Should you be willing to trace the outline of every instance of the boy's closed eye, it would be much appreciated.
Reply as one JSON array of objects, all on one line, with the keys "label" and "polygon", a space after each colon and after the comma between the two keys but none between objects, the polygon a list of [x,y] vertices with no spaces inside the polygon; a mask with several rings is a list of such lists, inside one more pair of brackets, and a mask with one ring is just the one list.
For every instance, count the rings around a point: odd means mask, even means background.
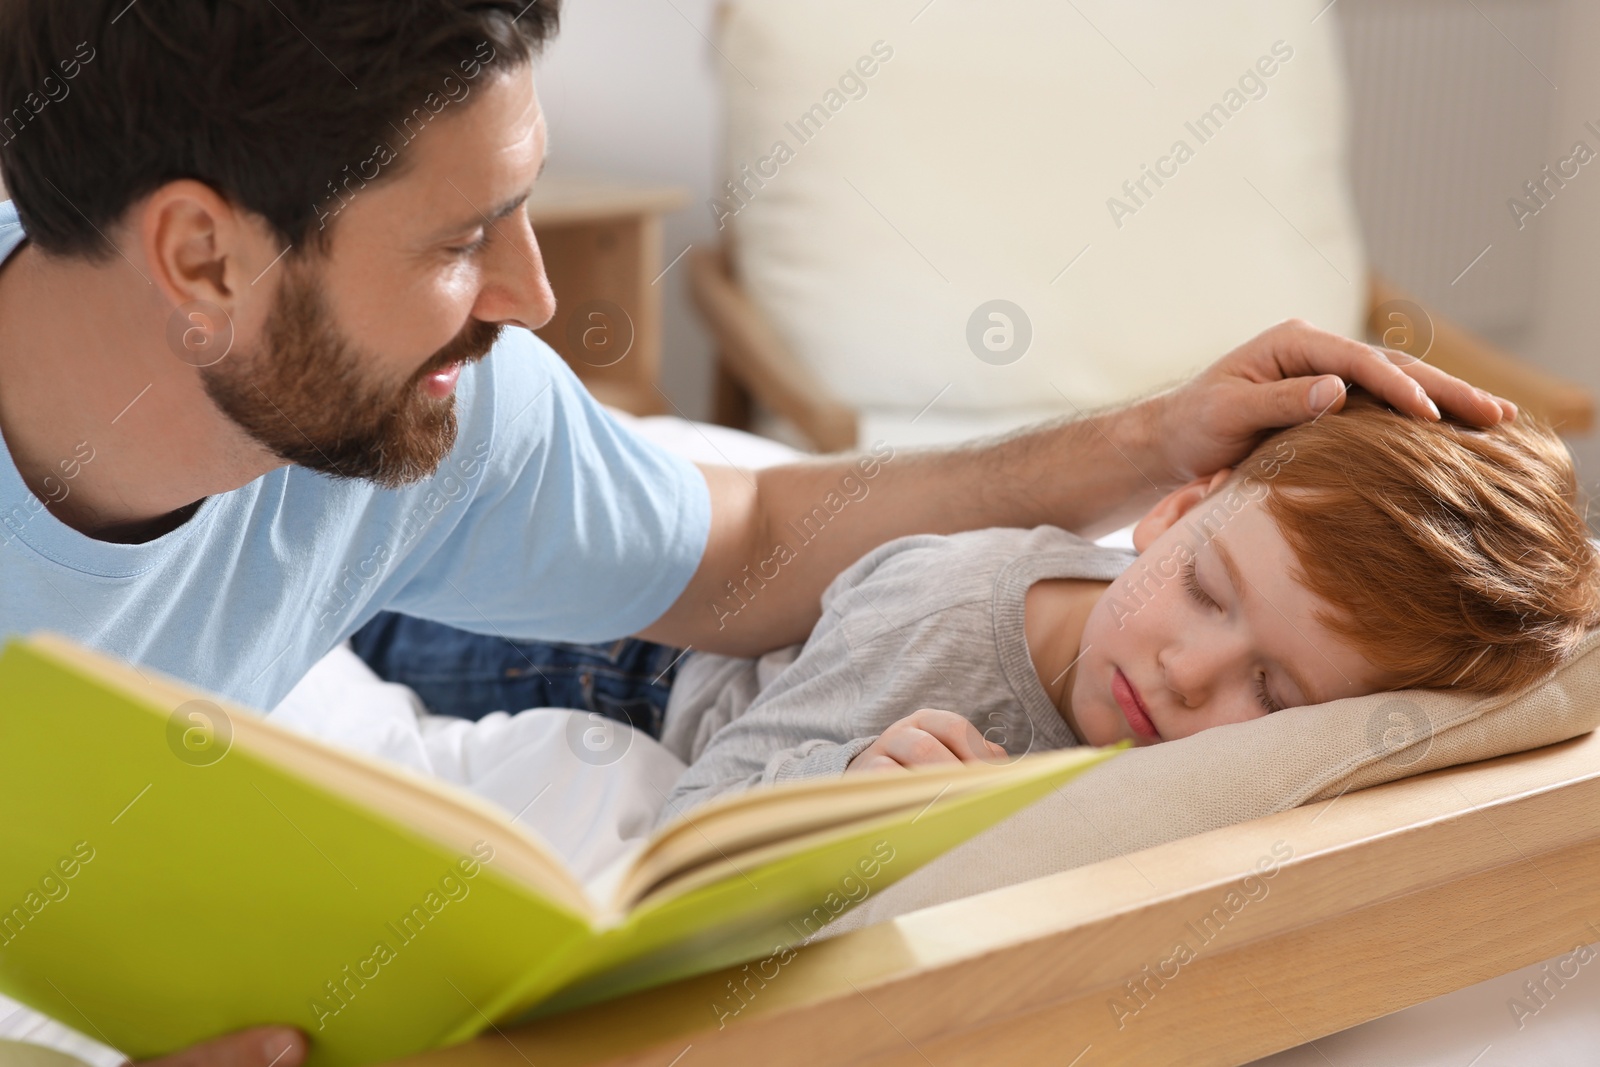
[{"label": "boy's closed eye", "polygon": [[[1197,577],[1198,566],[1197,557],[1191,556],[1183,568],[1182,579],[1185,588],[1192,598],[1209,610],[1222,612],[1226,610],[1202,588]],[[1284,709],[1287,705],[1276,700],[1269,691],[1267,675],[1265,671],[1259,671],[1256,676],[1255,693],[1258,702],[1265,713],[1270,714]]]}]

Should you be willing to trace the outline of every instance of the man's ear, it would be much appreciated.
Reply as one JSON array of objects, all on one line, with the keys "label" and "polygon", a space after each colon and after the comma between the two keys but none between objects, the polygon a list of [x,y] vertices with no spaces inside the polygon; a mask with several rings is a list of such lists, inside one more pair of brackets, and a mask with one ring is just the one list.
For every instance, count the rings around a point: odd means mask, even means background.
[{"label": "man's ear", "polygon": [[1232,468],[1223,468],[1212,475],[1195,479],[1168,494],[1140,519],[1132,532],[1135,550],[1141,553],[1223,483],[1232,472]]},{"label": "man's ear", "polygon": [[259,220],[234,206],[208,185],[190,178],[166,183],[149,195],[137,209],[136,234],[153,282],[174,308],[198,301],[206,301],[233,315],[238,301],[276,254],[273,239]]}]

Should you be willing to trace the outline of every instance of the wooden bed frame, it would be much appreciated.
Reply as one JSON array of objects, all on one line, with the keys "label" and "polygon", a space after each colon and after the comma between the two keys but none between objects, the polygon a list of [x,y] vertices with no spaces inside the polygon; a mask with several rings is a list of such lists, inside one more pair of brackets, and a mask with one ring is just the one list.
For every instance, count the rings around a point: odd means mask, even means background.
[{"label": "wooden bed frame", "polygon": [[[702,976],[396,1062],[396,1067],[811,1067],[816,1064],[909,1067],[977,1065],[1238,1065],[1600,940],[1600,737],[1593,734],[1539,750],[1437,771],[901,916],[896,920],[802,946],[772,979],[742,967]],[[822,452],[856,445],[857,414],[793,357],[732,277],[723,250],[692,253],[693,292],[719,347],[715,421],[743,428],[754,400],[789,420]],[[1527,366],[1446,322],[1434,319],[1429,361],[1501,394],[1573,433],[1593,426],[1596,402],[1586,390]],[[1392,325],[1384,305],[1404,295],[1377,279],[1371,285],[1369,329],[1376,340]],[[1175,953],[1180,939],[1197,952]]]},{"label": "wooden bed frame", "polygon": [[[1591,734],[1545,748],[1416,776],[909,914],[892,921],[802,946],[768,982],[735,967],[400,1061],[395,1067],[717,1067],[845,1065],[910,1067],[1015,1064],[1232,1067],[1600,940],[1600,736]],[[1188,959],[1173,951],[1179,939],[1197,949]]]}]

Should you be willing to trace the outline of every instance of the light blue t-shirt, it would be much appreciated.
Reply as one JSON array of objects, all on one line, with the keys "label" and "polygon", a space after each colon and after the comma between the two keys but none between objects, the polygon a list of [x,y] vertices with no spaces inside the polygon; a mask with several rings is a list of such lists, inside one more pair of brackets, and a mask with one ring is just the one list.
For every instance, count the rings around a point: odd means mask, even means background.
[{"label": "light blue t-shirt", "polygon": [[[525,329],[508,327],[487,359],[463,369],[457,389],[458,439],[452,453],[431,478],[397,491],[328,477],[297,466],[281,467],[237,490],[207,498],[186,524],[150,542],[134,545],[99,542],[59,522],[24,484],[7,448],[0,448],[0,637],[49,629],[258,709],[273,708],[314,663],[385,608],[479,632],[528,639],[600,642],[636,632],[659,618],[686,587],[708,543],[710,492],[696,466],[647,442],[606,414],[552,349]],[[13,204],[0,202],[0,264],[25,238]]]}]

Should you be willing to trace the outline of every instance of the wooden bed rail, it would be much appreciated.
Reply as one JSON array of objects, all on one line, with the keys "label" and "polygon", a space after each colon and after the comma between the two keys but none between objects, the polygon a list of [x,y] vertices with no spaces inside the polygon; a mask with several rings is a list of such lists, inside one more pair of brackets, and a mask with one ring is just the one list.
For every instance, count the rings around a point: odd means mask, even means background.
[{"label": "wooden bed rail", "polygon": [[902,916],[894,921],[798,948],[766,981],[736,967],[396,1062],[396,1067],[738,1067],[1022,1065],[1237,1065],[1600,940],[1600,736],[1592,734],[1538,750],[1425,774]]}]

